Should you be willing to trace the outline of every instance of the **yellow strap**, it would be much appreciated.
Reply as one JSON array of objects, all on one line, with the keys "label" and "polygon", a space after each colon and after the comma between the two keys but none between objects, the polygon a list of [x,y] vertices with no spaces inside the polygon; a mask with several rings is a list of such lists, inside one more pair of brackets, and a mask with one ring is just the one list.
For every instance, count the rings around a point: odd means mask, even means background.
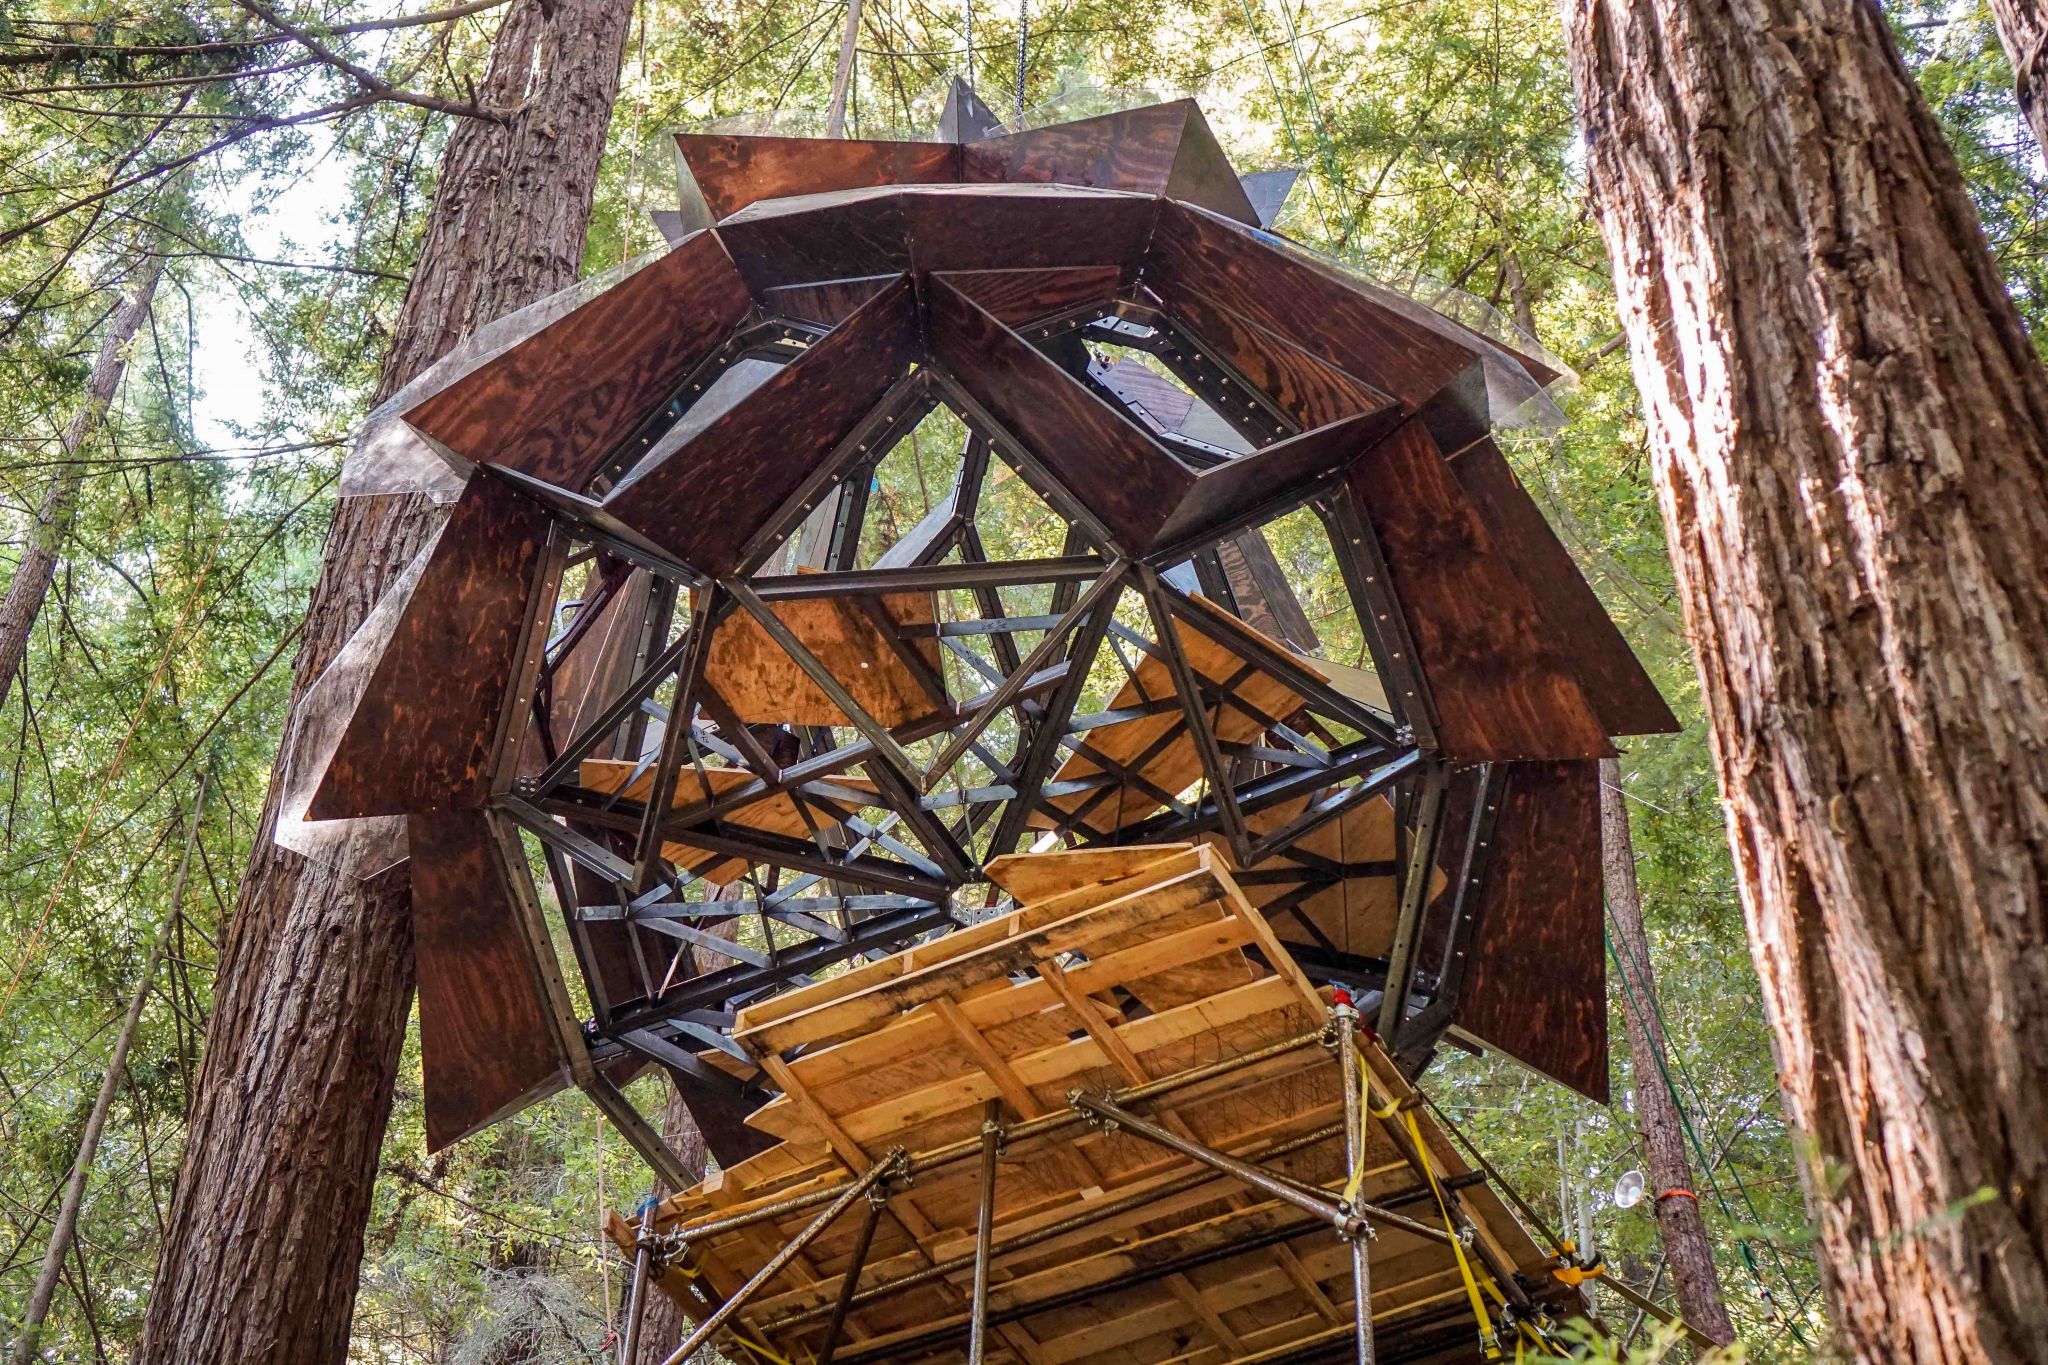
[{"label": "yellow strap", "polygon": [[[1361,1134],[1370,1134],[1370,1120],[1388,1120],[1399,1111],[1400,1101],[1390,1094],[1384,1107],[1374,1108],[1372,1100],[1372,1073],[1360,1061],[1363,1084],[1360,1091]],[[1341,1197],[1347,1204],[1355,1202],[1360,1195],[1365,1177],[1367,1142],[1361,1141],[1357,1161]]]},{"label": "yellow strap", "polygon": [[759,1358],[768,1362],[772,1365],[794,1365],[791,1361],[780,1355],[764,1344],[758,1342],[747,1336],[735,1333],[735,1338],[741,1346]]},{"label": "yellow strap", "polygon": [[[1486,1308],[1484,1296],[1450,1212],[1450,1208],[1436,1174],[1414,1114],[1411,1110],[1403,1118],[1444,1223],[1471,1308],[1478,1323],[1488,1358],[1499,1359],[1500,1353],[1492,1319]],[[1495,1287],[1496,1297],[1501,1292]]]}]

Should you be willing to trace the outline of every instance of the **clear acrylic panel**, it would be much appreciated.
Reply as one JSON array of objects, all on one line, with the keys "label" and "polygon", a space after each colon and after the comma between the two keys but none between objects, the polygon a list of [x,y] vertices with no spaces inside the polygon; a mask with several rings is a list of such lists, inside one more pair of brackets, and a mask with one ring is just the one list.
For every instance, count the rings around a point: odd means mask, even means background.
[{"label": "clear acrylic panel", "polygon": [[293,726],[283,742],[280,781],[284,791],[274,829],[274,842],[312,861],[365,880],[407,858],[405,820],[401,815],[312,822],[305,818],[315,792],[435,547],[432,541],[407,565],[310,689],[295,714]]},{"label": "clear acrylic panel", "polygon": [[355,442],[343,465],[339,492],[342,497],[424,493],[441,502],[453,502],[468,480],[466,463],[417,432],[403,420],[402,415],[673,250],[666,244],[611,269],[602,271],[489,323],[456,344],[433,365],[371,412],[358,429]]}]

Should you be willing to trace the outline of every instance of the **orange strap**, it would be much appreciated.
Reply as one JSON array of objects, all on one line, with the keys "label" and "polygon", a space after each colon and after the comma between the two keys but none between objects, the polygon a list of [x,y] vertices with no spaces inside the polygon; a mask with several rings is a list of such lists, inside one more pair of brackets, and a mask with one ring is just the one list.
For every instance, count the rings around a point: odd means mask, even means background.
[{"label": "orange strap", "polygon": [[1683,1197],[1698,1202],[1698,1196],[1691,1190],[1679,1188],[1663,1190],[1657,1196],[1658,1201],[1672,1197]]}]

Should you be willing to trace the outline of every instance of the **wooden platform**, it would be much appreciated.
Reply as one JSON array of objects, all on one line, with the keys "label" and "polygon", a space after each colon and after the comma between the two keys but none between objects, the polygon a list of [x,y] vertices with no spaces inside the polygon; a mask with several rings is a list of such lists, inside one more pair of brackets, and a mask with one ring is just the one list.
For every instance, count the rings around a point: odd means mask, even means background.
[{"label": "wooden platform", "polygon": [[[1268,1052],[1258,1060],[1130,1107],[1169,1130],[1333,1193],[1345,1184],[1339,1065],[1319,1037],[1329,1019],[1328,998],[1303,974],[1212,847],[1170,845],[1004,857],[988,870],[1021,909],[743,1011],[734,1036],[784,1091],[748,1121],[782,1143],[659,1205],[656,1229],[665,1236],[846,1182],[896,1148],[911,1155],[974,1150],[990,1113],[1004,1126],[1072,1114],[1071,1093],[1108,1094]],[[1345,1348],[1352,1330],[1350,1252],[1328,1223],[1125,1131],[1103,1132],[1080,1121],[1006,1145],[996,1171],[989,1358],[1050,1365],[1084,1361],[1144,1365],[1313,1358],[1315,1342]],[[979,1166],[972,1154],[893,1185],[833,1359],[841,1364],[964,1360]],[[1546,1255],[1425,1116],[1398,1113],[1369,1122],[1361,1198],[1441,1227],[1429,1172],[1447,1184],[1454,1219],[1472,1228],[1474,1270],[1520,1298],[1516,1274],[1555,1298]],[[1372,1312],[1382,1350],[1429,1361],[1481,1358],[1464,1280],[1449,1245],[1388,1224],[1371,1244]],[[863,1221],[850,1210],[738,1312],[720,1342],[728,1358],[806,1360],[820,1348]],[[693,1241],[660,1282],[697,1318],[724,1300],[818,1212],[818,1200],[768,1221]],[[1373,1104],[1384,1112],[1413,1094],[1378,1047],[1363,1045]],[[630,1252],[635,1230],[614,1213],[610,1232]]]}]

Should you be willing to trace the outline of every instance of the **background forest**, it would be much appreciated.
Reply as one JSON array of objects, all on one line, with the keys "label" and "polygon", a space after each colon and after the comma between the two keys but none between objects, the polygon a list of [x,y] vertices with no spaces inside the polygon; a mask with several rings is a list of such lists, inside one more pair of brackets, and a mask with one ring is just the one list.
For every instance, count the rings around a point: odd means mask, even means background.
[{"label": "background forest", "polygon": [[[18,1318],[141,963],[167,928],[165,964],[153,977],[42,1349],[51,1360],[125,1360],[139,1330],[210,1001],[210,977],[281,727],[291,659],[350,431],[361,418],[414,260],[452,110],[471,98],[499,11],[493,0],[410,14],[375,0],[302,6],[7,2],[0,10],[0,547],[0,582],[35,541],[38,508],[70,500],[53,587],[0,716],[0,1315]],[[1752,1359],[1809,1359],[1823,1332],[1801,1198],[1649,478],[1646,447],[1599,236],[1586,207],[1556,4],[1540,0],[1032,0],[1021,44],[1015,6],[974,9],[972,76],[989,104],[1037,123],[1158,97],[1195,94],[1241,170],[1301,168],[1281,229],[1428,300],[1452,288],[1486,303],[1577,371],[1556,434],[1524,436],[1508,453],[1684,720],[1684,734],[1635,744],[1621,762],[1671,1055],[1657,1076],[1630,1075],[1618,1011],[1644,963],[1611,961],[1617,1099],[1604,1111],[1502,1061],[1459,1059],[1438,1070],[1432,1091],[1549,1220],[1578,1200],[1621,1276],[1648,1287],[1660,1271],[1650,1205],[1612,1208],[1614,1178],[1641,1162],[1629,1108],[1636,1087],[1670,1087],[1680,1099],[1732,1313]],[[410,1055],[385,1149],[355,1322],[355,1359],[472,1365],[605,1360],[623,1275],[598,1238],[598,1210],[647,1192],[641,1164],[573,1092],[429,1160]],[[674,201],[663,128],[773,112],[780,126],[822,122],[845,10],[840,0],[639,0],[583,265],[600,273],[660,243],[647,214]],[[1897,34],[1958,154],[2013,294],[2032,323],[2048,305],[2041,174],[1987,10],[1969,3],[1889,5]],[[856,136],[931,129],[946,80],[969,65],[958,4],[866,0],[848,122]],[[74,451],[64,439],[121,298],[162,270],[105,425]],[[1334,659],[1356,657],[1333,567],[1281,533],[1276,545]],[[909,469],[883,479],[879,517],[914,523],[937,481]]]}]

